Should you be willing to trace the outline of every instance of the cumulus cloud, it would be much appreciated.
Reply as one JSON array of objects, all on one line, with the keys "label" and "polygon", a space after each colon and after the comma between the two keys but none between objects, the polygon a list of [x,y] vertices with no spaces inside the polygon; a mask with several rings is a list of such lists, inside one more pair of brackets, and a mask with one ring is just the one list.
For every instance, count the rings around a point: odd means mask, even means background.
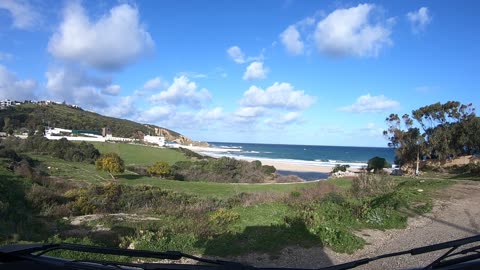
[{"label": "cumulus cloud", "polygon": [[391,34],[390,25],[393,20],[391,18],[384,21],[373,22],[372,15],[376,7],[371,4],[359,4],[358,6],[345,9],[338,9],[329,14],[322,20],[318,22],[314,35],[315,42],[319,51],[335,57],[352,56],[362,57],[377,56],[383,48],[392,44],[390,37]]},{"label": "cumulus cloud", "polygon": [[138,117],[137,121],[144,123],[160,123],[163,121],[170,119],[175,113],[175,111],[173,107],[169,106],[155,106],[141,112]]},{"label": "cumulus cloud", "polygon": [[245,72],[243,76],[243,80],[250,80],[265,79],[268,72],[267,68],[263,66],[263,62],[260,62],[256,61],[254,62],[253,62],[247,67]]},{"label": "cumulus cloud", "polygon": [[399,108],[400,104],[396,101],[388,98],[383,95],[376,96],[372,96],[368,94],[359,97],[353,105],[340,108],[340,110],[350,112],[362,113],[369,112],[373,113],[386,112],[397,109]]},{"label": "cumulus cloud", "polygon": [[30,29],[34,28],[38,25],[41,20],[41,16],[29,3],[25,1],[5,0],[0,0],[0,9],[4,9],[8,11],[12,17],[12,24],[14,28],[23,29]]},{"label": "cumulus cloud", "polygon": [[132,62],[147,51],[153,49],[154,43],[150,35],[144,28],[139,21],[139,14],[137,9],[127,4],[123,4],[113,7],[108,14],[105,14],[96,21],[92,21],[86,14],[84,9],[79,2],[69,2],[64,11],[64,17],[61,24],[50,39],[48,46],[48,51],[55,57],[80,63],[103,70],[117,70]]},{"label": "cumulus cloud", "polygon": [[19,79],[15,74],[11,72],[4,66],[0,64],[0,96],[2,99],[19,100],[27,100],[36,98],[34,92],[37,87],[37,81],[30,79]]},{"label": "cumulus cloud", "polygon": [[163,85],[165,84],[160,77],[157,77],[153,78],[144,83],[143,88],[147,90],[151,90],[158,89]]},{"label": "cumulus cloud", "polygon": [[242,51],[238,46],[233,46],[228,49],[227,48],[227,53],[233,61],[240,64],[245,63],[245,55]]},{"label": "cumulus cloud", "polygon": [[108,95],[116,96],[117,95],[120,93],[121,89],[120,85],[110,85],[103,89],[102,88],[102,93]]},{"label": "cumulus cloud", "polygon": [[293,85],[284,82],[280,83],[276,82],[273,85],[264,90],[256,86],[251,86],[244,94],[240,104],[245,107],[263,107],[293,109],[302,110],[308,108],[315,102],[314,98],[308,95],[302,90],[295,90]]},{"label": "cumulus cloud", "polygon": [[114,102],[110,102],[110,106],[100,111],[102,111],[104,115],[110,116],[118,118],[128,118],[133,119],[137,117],[138,111],[137,107],[135,105],[135,101],[136,101],[135,97],[131,96],[124,96],[122,97],[116,97],[114,98]]},{"label": "cumulus cloud", "polygon": [[284,45],[288,52],[294,55],[298,55],[303,53],[304,49],[304,44],[301,38],[300,32],[297,30],[296,26],[292,25],[291,25],[280,34],[280,39],[283,45]]},{"label": "cumulus cloud", "polygon": [[194,108],[200,108],[203,104],[211,99],[211,96],[208,90],[204,88],[199,89],[196,83],[190,80],[185,76],[181,76],[179,77],[175,77],[173,82],[166,90],[159,93],[151,96],[150,101],[157,103],[161,103],[173,105],[175,106],[184,105],[190,106]]},{"label": "cumulus cloud", "polygon": [[224,116],[223,108],[219,107],[217,107],[210,110],[201,110],[196,114],[196,118],[202,122],[214,120],[219,120],[225,117]]},{"label": "cumulus cloud", "polygon": [[427,7],[421,7],[418,11],[414,11],[406,13],[407,20],[410,22],[411,26],[412,32],[416,34],[425,31],[427,25],[431,23],[432,19],[432,18]]},{"label": "cumulus cloud", "polygon": [[97,77],[89,75],[85,71],[78,69],[64,67],[50,70],[46,72],[47,81],[46,88],[50,97],[55,100],[64,100],[69,103],[78,105],[87,108],[103,107],[107,105],[106,98],[102,92],[106,90],[111,84],[111,79],[108,77]]}]

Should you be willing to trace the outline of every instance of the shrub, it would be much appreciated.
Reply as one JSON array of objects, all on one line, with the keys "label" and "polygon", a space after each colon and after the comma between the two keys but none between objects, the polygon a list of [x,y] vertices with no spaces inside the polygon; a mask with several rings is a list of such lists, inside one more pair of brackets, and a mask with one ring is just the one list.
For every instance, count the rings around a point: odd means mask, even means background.
[{"label": "shrub", "polygon": [[352,186],[350,190],[353,195],[358,198],[362,198],[368,196],[388,193],[388,192],[392,191],[395,186],[393,179],[389,176],[384,174],[376,175],[369,174],[365,173],[361,173],[358,177],[353,179]]},{"label": "shrub", "polygon": [[223,208],[220,208],[211,215],[209,219],[212,224],[219,226],[224,226],[233,223],[239,219],[240,215],[236,212],[232,210],[227,210]]},{"label": "shrub", "polygon": [[271,174],[276,172],[276,168],[273,166],[267,165],[263,165],[262,168],[263,173],[267,174]]},{"label": "shrub", "polygon": [[108,153],[104,155],[103,155],[98,159],[96,160],[95,165],[96,169],[105,171],[109,173],[114,180],[115,178],[112,174],[124,172],[125,168],[124,162],[117,153]]},{"label": "shrub", "polygon": [[184,161],[176,162],[172,167],[172,174],[175,180],[198,181],[222,182],[237,183],[257,183],[264,182],[271,176],[270,173],[274,168],[262,166],[260,168],[258,162],[249,162],[226,157],[223,157],[218,159],[212,159],[196,161]]},{"label": "shrub", "polygon": [[368,162],[367,170],[369,171],[373,169],[374,171],[374,173],[376,173],[383,170],[383,168],[391,168],[392,165],[385,160],[387,159],[376,156],[376,157],[371,158]]},{"label": "shrub", "polygon": [[351,166],[349,165],[342,165],[339,164],[335,165],[335,166],[331,172],[332,174],[340,171],[344,172],[348,171],[346,170]]},{"label": "shrub", "polygon": [[170,175],[171,173],[171,168],[169,164],[165,161],[158,161],[151,166],[147,168],[147,172],[151,175],[158,175],[162,177],[165,177]]}]

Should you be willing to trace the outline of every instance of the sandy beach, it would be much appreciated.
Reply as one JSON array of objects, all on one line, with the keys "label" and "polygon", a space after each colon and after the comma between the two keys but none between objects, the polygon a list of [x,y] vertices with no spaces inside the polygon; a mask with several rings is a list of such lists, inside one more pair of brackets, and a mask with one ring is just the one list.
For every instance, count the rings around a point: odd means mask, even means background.
[{"label": "sandy beach", "polygon": [[332,171],[333,167],[314,165],[306,164],[292,163],[287,161],[266,159],[259,159],[262,163],[264,165],[269,165],[273,166],[278,170],[290,171],[303,172],[310,172],[329,173]]},{"label": "sandy beach", "polygon": [[[263,165],[267,165],[274,166],[278,170],[288,171],[303,172],[307,172],[330,173],[334,167],[330,166],[323,166],[318,162],[296,162],[293,160],[269,159],[260,158],[240,157],[233,157],[242,160],[252,161],[257,160],[261,161]],[[206,152],[215,153],[218,155],[211,155],[217,157],[222,155],[222,153],[242,151],[238,149],[215,148],[211,147],[185,146],[181,146],[201,154],[205,154]]]}]

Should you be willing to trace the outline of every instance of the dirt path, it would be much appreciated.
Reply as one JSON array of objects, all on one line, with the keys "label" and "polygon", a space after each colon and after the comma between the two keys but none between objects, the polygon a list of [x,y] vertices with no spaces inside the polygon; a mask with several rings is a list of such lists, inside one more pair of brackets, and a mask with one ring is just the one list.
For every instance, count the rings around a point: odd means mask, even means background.
[{"label": "dirt path", "polygon": [[[272,257],[262,254],[251,254],[233,259],[257,266],[266,267],[270,266],[285,267],[317,268],[387,253],[410,249],[422,246],[471,236],[480,233],[480,183],[463,181],[444,190],[439,193],[432,212],[428,214],[409,219],[408,228],[403,230],[390,230],[386,231],[366,230],[360,233],[366,240],[368,244],[365,248],[351,255],[343,254],[338,254],[326,248],[312,248],[308,249],[297,247],[284,248],[279,256]],[[382,260],[354,269],[399,269],[426,266],[441,254],[437,252],[433,254],[418,255],[414,257],[407,255]]]}]

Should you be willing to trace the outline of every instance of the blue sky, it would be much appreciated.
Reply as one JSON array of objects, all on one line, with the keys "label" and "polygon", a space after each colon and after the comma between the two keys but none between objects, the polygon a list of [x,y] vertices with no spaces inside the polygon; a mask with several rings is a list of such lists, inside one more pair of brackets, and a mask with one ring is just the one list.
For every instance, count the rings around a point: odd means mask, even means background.
[{"label": "blue sky", "polygon": [[478,109],[480,77],[480,37],[478,13],[480,5],[477,1],[391,1],[369,2],[343,1],[190,1],[24,1],[0,0],[0,99],[27,99],[64,101],[101,114],[155,124],[175,130],[195,140],[212,141],[329,145],[386,146],[387,140],[381,135],[385,127],[384,119],[391,113],[403,114],[425,105],[452,100],[474,104]]}]

